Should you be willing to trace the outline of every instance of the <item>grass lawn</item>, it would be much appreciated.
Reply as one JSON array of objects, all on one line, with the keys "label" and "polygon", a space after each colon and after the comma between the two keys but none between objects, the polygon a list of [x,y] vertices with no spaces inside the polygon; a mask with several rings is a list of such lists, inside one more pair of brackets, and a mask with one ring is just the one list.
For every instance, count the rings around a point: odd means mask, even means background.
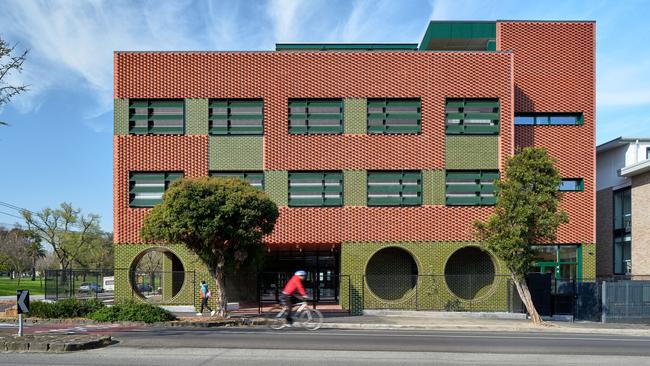
[{"label": "grass lawn", "polygon": [[30,295],[35,294],[44,294],[44,289],[41,285],[41,281],[38,277],[35,281],[31,281],[31,278],[22,278],[20,282],[20,287],[18,284],[18,280],[13,280],[7,277],[0,277],[0,296],[16,295],[16,289],[27,289],[30,291]]}]

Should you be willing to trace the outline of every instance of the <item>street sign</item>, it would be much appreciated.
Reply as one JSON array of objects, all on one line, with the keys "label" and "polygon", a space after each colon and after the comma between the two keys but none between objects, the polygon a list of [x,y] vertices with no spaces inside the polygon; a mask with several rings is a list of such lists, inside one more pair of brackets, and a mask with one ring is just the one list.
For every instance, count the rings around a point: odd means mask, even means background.
[{"label": "street sign", "polygon": [[17,290],[17,312],[18,314],[29,313],[29,290]]}]

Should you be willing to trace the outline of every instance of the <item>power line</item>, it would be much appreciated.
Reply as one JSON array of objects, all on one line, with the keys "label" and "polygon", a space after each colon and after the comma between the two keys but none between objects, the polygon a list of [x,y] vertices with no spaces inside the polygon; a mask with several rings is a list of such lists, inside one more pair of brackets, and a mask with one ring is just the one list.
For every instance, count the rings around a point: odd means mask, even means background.
[{"label": "power line", "polygon": [[24,218],[20,216],[15,215],[7,212],[1,211],[0,210],[0,214],[2,214],[16,218],[23,220],[24,220]]},{"label": "power line", "polygon": [[6,202],[0,201],[0,205],[20,212],[25,211],[29,212],[33,214],[35,213],[25,208],[14,205]]}]

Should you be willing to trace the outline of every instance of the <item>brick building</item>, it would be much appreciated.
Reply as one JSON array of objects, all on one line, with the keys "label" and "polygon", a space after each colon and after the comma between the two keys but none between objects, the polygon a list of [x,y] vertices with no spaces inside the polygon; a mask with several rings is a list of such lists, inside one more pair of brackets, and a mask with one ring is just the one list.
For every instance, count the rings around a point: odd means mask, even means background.
[{"label": "brick building", "polygon": [[[145,215],[160,199],[166,186],[179,177],[239,175],[264,191],[281,207],[275,231],[266,238],[267,256],[260,278],[252,270],[228,277],[231,299],[245,301],[256,287],[263,295],[274,294],[284,273],[306,269],[314,298],[356,308],[413,306],[432,309],[467,304],[487,308],[504,296],[498,277],[505,269],[492,255],[479,249],[472,236],[472,221],[488,217],[494,211],[493,180],[499,176],[506,158],[521,146],[546,146],[564,178],[561,207],[569,213],[570,222],[559,229],[557,244],[541,246],[538,270],[560,278],[589,278],[595,275],[595,22],[498,21],[494,22],[431,22],[420,44],[279,44],[270,52],[115,52],[114,221],[117,297],[150,290],[169,304],[192,304],[198,280],[208,277],[203,266],[180,245],[170,244],[155,248],[142,243],[138,233]],[[142,258],[153,250],[161,251],[159,285],[143,285],[146,276],[135,274]],[[426,293],[413,293],[417,284],[425,284]],[[480,278],[471,285],[457,276]]]}]

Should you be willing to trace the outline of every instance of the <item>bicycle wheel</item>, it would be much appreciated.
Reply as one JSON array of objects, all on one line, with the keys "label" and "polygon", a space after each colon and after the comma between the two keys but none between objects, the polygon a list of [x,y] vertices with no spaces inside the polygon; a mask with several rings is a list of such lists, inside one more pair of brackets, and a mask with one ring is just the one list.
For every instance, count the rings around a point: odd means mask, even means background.
[{"label": "bicycle wheel", "polygon": [[269,311],[265,313],[266,322],[267,326],[268,326],[272,329],[278,330],[284,328],[286,324],[286,313],[285,308],[279,305],[274,305]]},{"label": "bicycle wheel", "polygon": [[298,320],[302,327],[308,330],[318,330],[322,325],[323,321],[323,317],[320,311],[313,309],[304,309],[298,316]]}]

